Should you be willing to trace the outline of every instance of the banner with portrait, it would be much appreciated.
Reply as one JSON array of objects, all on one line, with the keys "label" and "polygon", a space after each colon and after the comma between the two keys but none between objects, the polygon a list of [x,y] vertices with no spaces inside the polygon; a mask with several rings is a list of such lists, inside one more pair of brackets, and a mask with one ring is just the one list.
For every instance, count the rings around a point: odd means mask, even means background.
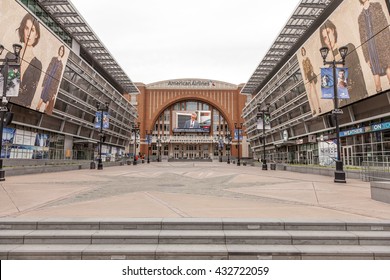
[{"label": "banner with portrait", "polygon": [[334,99],[334,83],[336,82],[337,91],[337,95],[338,99],[349,99],[348,84],[348,68],[336,68],[336,81],[334,80],[333,73],[333,68],[321,68],[321,99]]},{"label": "banner with portrait", "polygon": [[257,121],[257,129],[263,129],[263,128],[267,130],[271,129],[270,122],[270,114],[268,113],[264,113],[264,117],[263,119],[263,114],[261,113],[258,118]]},{"label": "banner with portrait", "polygon": [[[5,47],[1,59],[14,57],[12,45],[16,43],[23,45],[20,55],[20,75],[18,95],[15,92],[15,86],[10,93],[10,102],[35,110],[51,114],[53,110],[58,91],[70,50],[69,47],[59,40],[54,33],[50,30],[37,18],[28,11],[16,1],[12,0],[0,0],[0,42]],[[11,79],[13,83],[17,80]]]},{"label": "banner with portrait", "polygon": [[[320,68],[324,66],[323,59],[320,53],[319,48],[328,47],[329,51],[326,61],[331,62],[335,61],[336,67],[348,69],[348,79],[345,89],[339,88],[339,96],[342,100],[339,105],[341,108],[353,103],[383,92],[390,89],[390,50],[388,46],[390,41],[390,16],[386,0],[372,0],[368,1],[350,0],[344,0],[335,10],[306,41],[296,53],[311,110],[314,116],[330,112],[334,107],[329,93],[324,89],[325,79],[332,80],[333,74],[324,79],[325,74],[320,74]],[[348,50],[344,66],[338,48],[346,46]]]},{"label": "banner with portrait", "polygon": [[109,127],[109,116],[108,112],[103,112],[103,117],[101,111],[97,111],[95,115],[95,120],[94,127],[98,129],[104,128],[102,129],[108,129]]}]

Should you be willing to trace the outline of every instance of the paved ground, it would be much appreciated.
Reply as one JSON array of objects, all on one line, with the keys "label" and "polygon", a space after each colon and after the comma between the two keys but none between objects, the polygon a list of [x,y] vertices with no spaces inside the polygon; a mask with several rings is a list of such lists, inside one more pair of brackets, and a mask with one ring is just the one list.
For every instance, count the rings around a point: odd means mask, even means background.
[{"label": "paved ground", "polygon": [[370,221],[381,220],[390,220],[390,204],[379,202],[371,199],[369,183],[351,179],[347,180],[347,184],[335,184],[332,177],[273,170],[263,171],[259,167],[228,165],[224,163],[169,163],[165,162],[127,166],[110,167],[103,170],[82,170],[8,177],[5,182],[1,182],[0,197],[0,217],[39,218],[102,218],[167,217],[211,218],[216,217],[252,218],[326,220]]}]

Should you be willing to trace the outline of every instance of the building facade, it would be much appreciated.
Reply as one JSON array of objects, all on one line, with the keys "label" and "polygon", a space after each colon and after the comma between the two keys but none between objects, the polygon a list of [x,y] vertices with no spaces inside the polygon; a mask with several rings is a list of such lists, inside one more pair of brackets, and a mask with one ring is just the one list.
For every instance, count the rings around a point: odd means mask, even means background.
[{"label": "building facade", "polygon": [[[132,96],[138,108],[140,128],[138,139],[141,145],[134,149],[134,136],[133,144],[130,149],[147,156],[149,148],[149,155],[155,160],[206,160],[219,159],[226,161],[228,157],[238,158],[238,128],[240,132],[240,157],[249,157],[248,146],[243,130],[240,126],[243,122],[240,114],[248,96],[240,94],[241,86],[219,81],[200,79],[176,79],[147,84],[135,83],[140,93]],[[186,122],[190,120],[192,114],[195,114],[195,122],[200,125],[195,127],[186,126]]]},{"label": "building facade", "polygon": [[[329,165],[334,165],[337,154],[336,136],[336,113],[340,129],[341,158],[346,166],[360,166],[367,162],[390,162],[390,50],[388,46],[390,31],[389,2],[384,0],[370,1],[347,0],[343,1],[309,1],[303,0],[299,5],[243,89],[243,93],[252,94],[252,99],[246,105],[243,111],[249,141],[256,158],[264,158],[276,162]],[[341,110],[335,110],[335,97],[326,97],[327,85],[327,78],[331,78],[335,84],[337,76],[324,77],[329,66],[325,65],[319,49],[326,46],[330,51],[326,60],[335,61],[337,70],[344,68],[349,74],[346,86],[349,95],[347,99],[340,97],[338,105]],[[264,130],[258,128],[259,115],[269,107],[271,128]],[[341,46],[346,46],[349,50],[342,66],[339,51]],[[338,95],[340,89],[337,84]]]},{"label": "building facade", "polygon": [[[137,93],[138,90],[71,3],[66,0],[58,1],[28,0],[19,1],[13,0],[2,0],[0,4],[0,42],[5,49],[1,57],[3,64],[12,51],[12,44],[17,43],[22,45],[20,65],[10,64],[20,75],[16,83],[19,88],[19,94],[13,94],[9,88],[3,95],[3,100],[7,100],[8,110],[14,114],[13,121],[3,130],[2,157],[24,159],[77,159],[92,160],[98,156],[99,142],[104,140],[101,150],[103,160],[113,160],[128,152],[132,125],[138,117],[136,109],[125,96],[130,93]],[[104,129],[100,129],[99,113],[105,114],[109,117]],[[106,104],[105,112],[99,111],[98,104]]]}]

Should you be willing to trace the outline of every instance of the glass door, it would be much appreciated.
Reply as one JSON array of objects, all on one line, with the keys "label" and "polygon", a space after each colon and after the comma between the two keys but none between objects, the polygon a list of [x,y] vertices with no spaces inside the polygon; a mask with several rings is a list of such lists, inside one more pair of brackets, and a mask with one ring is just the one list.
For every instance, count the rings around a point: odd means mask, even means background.
[{"label": "glass door", "polygon": [[179,145],[175,145],[174,148],[174,158],[176,159],[180,158],[180,150]]},{"label": "glass door", "polygon": [[309,151],[307,151],[307,164],[311,165],[314,164],[313,157],[313,151],[311,150]]},{"label": "glass door", "polygon": [[343,164],[346,165],[353,165],[353,146],[343,146],[342,148]]}]

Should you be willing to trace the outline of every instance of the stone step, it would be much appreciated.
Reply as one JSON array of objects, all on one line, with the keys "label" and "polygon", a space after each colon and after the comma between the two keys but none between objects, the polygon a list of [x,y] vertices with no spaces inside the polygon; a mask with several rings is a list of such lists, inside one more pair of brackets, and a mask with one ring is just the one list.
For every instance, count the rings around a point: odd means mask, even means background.
[{"label": "stone step", "polygon": [[361,222],[339,221],[290,221],[255,219],[229,219],[231,218],[213,219],[181,218],[158,218],[140,219],[134,218],[130,219],[108,220],[102,220],[84,219],[86,220],[62,219],[22,220],[17,218],[13,219],[9,218],[0,218],[0,231],[3,230],[178,230],[176,229],[185,230],[303,230],[326,231],[390,231],[390,221]]},{"label": "stone step", "polygon": [[367,245],[390,246],[390,232],[386,231],[381,232],[375,231],[297,231],[287,230],[283,231],[265,230],[162,230],[2,230],[0,233],[0,244],[242,244],[265,245]]},{"label": "stone step", "polygon": [[144,219],[92,220],[50,219],[28,220],[0,218],[0,259],[390,259],[390,222],[296,221],[262,220],[256,219]]},{"label": "stone step", "polygon": [[128,260],[132,259],[141,260],[145,259],[154,260],[162,260],[177,259],[184,260],[188,259],[217,260],[308,260],[325,259],[340,260],[390,260],[390,248],[387,246],[368,246],[348,245],[336,246],[332,245],[328,246],[314,245],[242,245],[232,244],[228,245],[182,244],[123,244],[119,245],[103,244],[75,244],[71,245],[55,244],[45,245],[29,244],[19,245],[16,244],[12,245],[4,245],[0,246],[0,260],[16,260],[20,259],[27,260],[111,260]]}]

